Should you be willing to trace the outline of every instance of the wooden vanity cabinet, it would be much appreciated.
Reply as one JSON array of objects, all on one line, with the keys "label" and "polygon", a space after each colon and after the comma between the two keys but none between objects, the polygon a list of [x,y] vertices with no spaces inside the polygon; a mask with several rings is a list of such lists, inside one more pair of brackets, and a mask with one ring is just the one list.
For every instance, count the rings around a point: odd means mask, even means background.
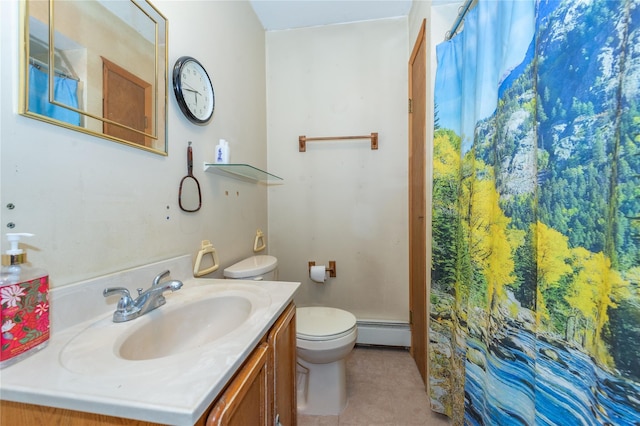
[{"label": "wooden vanity cabinet", "polygon": [[244,426],[248,425],[263,426],[269,426],[271,414],[269,396],[269,357],[271,349],[266,343],[262,343],[252,354],[239,372],[210,411],[206,421],[206,426]]},{"label": "wooden vanity cabinet", "polygon": [[292,303],[284,312],[272,328],[268,336],[268,344],[273,349],[271,353],[271,381],[273,388],[272,408],[275,426],[295,426],[297,422],[297,394],[296,385],[297,381],[296,372],[296,334],[295,307]]},{"label": "wooden vanity cabinet", "polygon": [[[195,426],[236,426],[295,426],[297,421],[296,414],[297,407],[296,392],[296,347],[295,306],[292,302],[281,315],[251,354],[226,387],[196,423]],[[67,426],[112,425],[128,425],[149,426],[157,424],[147,422],[63,409],[0,400],[0,425],[63,424]]]},{"label": "wooden vanity cabinet", "polygon": [[296,347],[295,306],[292,302],[279,318],[266,336],[264,341],[258,346],[215,403],[208,416],[205,426],[293,426],[297,425],[296,370]]}]

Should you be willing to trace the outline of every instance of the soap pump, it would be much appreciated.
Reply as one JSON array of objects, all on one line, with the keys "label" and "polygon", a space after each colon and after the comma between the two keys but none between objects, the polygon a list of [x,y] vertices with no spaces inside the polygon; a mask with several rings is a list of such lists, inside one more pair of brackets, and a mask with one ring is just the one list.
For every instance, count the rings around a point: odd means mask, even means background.
[{"label": "soap pump", "polygon": [[45,347],[48,343],[50,333],[49,328],[49,309],[48,294],[49,286],[48,273],[44,270],[30,267],[26,265],[27,255],[19,246],[20,238],[34,236],[29,233],[6,233],[10,247],[2,257],[2,268],[0,272],[0,320],[2,331],[0,338],[0,368],[4,368],[17,362]]}]

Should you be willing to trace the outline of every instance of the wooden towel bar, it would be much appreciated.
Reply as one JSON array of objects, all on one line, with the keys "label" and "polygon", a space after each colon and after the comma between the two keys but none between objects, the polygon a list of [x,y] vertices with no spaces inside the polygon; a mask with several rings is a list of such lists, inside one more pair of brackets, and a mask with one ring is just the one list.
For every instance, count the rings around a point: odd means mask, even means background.
[{"label": "wooden towel bar", "polygon": [[306,141],[317,141],[340,140],[367,139],[371,139],[371,150],[378,150],[378,133],[376,132],[370,135],[358,136],[347,136],[325,137],[313,137],[299,136],[299,152],[306,152]]}]

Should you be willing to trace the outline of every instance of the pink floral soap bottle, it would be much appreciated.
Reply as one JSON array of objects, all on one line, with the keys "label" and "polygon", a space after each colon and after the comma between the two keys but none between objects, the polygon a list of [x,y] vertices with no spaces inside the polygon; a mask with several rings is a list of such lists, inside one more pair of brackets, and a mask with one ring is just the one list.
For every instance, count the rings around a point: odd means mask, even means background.
[{"label": "pink floral soap bottle", "polygon": [[48,275],[46,271],[26,266],[26,253],[17,247],[21,236],[34,236],[27,233],[7,233],[7,238],[10,244],[10,248],[2,257],[2,268],[0,272],[0,322],[1,326],[0,351],[0,369],[13,364],[31,355],[35,352],[45,347],[48,343],[50,333],[49,328]]}]

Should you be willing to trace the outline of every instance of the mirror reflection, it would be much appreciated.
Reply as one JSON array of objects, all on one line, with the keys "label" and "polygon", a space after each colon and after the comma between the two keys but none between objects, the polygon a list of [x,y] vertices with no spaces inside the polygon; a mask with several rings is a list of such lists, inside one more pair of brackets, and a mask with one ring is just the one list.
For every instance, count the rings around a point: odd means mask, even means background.
[{"label": "mirror reflection", "polygon": [[21,114],[166,155],[167,24],[166,19],[150,2],[142,0],[92,0],[76,1],[54,0],[28,0],[23,3],[24,49],[23,95],[21,101]]}]

